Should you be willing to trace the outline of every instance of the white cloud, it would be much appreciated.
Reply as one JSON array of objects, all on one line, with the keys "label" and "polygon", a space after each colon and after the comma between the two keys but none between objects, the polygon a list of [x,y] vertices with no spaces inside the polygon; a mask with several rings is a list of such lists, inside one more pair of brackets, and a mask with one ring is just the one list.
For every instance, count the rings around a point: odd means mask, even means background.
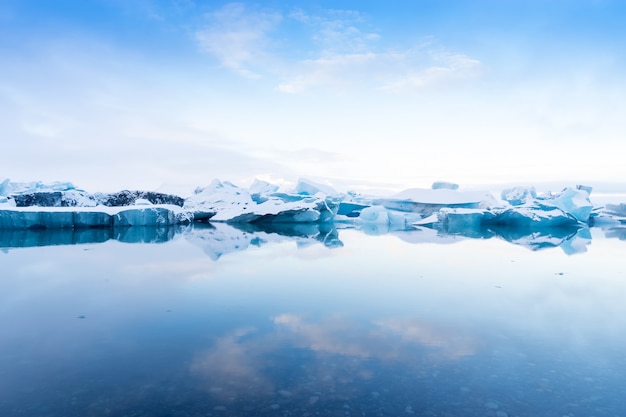
[{"label": "white cloud", "polygon": [[278,85],[279,90],[286,93],[300,93],[317,86],[335,86],[344,88],[359,75],[371,63],[379,58],[375,53],[366,53],[364,54],[351,54],[339,55],[304,61],[302,64],[303,71],[294,77],[285,82]]},{"label": "white cloud", "polygon": [[396,52],[388,51],[381,53],[369,52],[365,53],[336,55],[301,62],[299,73],[279,84],[278,89],[285,93],[301,93],[314,87],[348,88],[352,85],[371,87],[384,91],[398,93],[475,77],[480,74],[481,62],[462,54],[443,52],[435,53],[413,49],[405,52]]},{"label": "white cloud", "polygon": [[261,77],[253,68],[259,66],[270,42],[269,34],[282,19],[281,14],[276,12],[258,12],[249,10],[243,3],[231,3],[208,15],[208,25],[203,29],[196,32],[196,38],[202,49],[216,57],[224,67],[234,70],[244,77],[252,78]]},{"label": "white cloud", "polygon": [[[255,11],[240,3],[232,3],[208,15],[208,25],[196,33],[196,38],[203,50],[212,55],[225,67],[247,78],[259,78],[269,76],[277,78],[277,90],[289,94],[301,93],[314,89],[330,89],[335,92],[343,92],[356,88],[394,92],[401,92],[473,77],[477,75],[480,62],[464,54],[449,53],[432,38],[424,38],[411,48],[402,50],[391,46],[380,46],[381,35],[368,27],[367,19],[358,12],[349,10],[326,10],[314,15],[299,8],[286,15],[276,11]],[[290,32],[281,32],[281,23],[294,24],[289,28]],[[291,37],[297,45],[297,54],[288,47]],[[304,33],[308,38],[304,40],[297,37]]]},{"label": "white cloud", "polygon": [[[475,77],[479,74],[481,66],[481,62],[466,55],[449,53],[441,53],[431,54],[432,59],[429,62],[433,64],[424,67],[416,66],[397,76],[392,76],[391,80],[380,87],[382,91],[399,92],[422,88],[456,80],[460,80]],[[410,57],[406,55],[404,61],[408,61]]]},{"label": "white cloud", "polygon": [[380,35],[372,31],[365,31],[358,27],[364,24],[366,19],[357,11],[349,10],[327,10],[319,15],[310,15],[299,9],[291,13],[289,17],[301,23],[307,27],[312,31],[311,38],[315,43],[319,45],[326,54],[333,53],[337,54],[346,53],[351,54],[368,51],[370,48],[370,43],[380,39]]}]

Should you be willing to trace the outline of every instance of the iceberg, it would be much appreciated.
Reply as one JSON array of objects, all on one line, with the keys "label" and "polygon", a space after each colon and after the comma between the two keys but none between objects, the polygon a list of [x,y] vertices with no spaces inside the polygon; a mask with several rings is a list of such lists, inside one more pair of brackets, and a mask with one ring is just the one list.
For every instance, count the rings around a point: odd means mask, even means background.
[{"label": "iceberg", "polygon": [[[19,239],[36,244],[54,240],[41,231],[57,229],[59,242],[116,239],[125,242],[159,242],[172,238],[177,225],[197,224],[199,232],[224,243],[210,243],[212,256],[267,241],[288,237],[296,240],[299,247],[321,242],[328,247],[343,246],[338,236],[337,227],[358,229],[369,234],[395,233],[409,240],[422,240],[433,233],[442,241],[454,241],[460,238],[499,238],[534,249],[559,246],[568,254],[584,251],[590,240],[589,226],[600,226],[607,235],[623,238],[623,226],[626,222],[626,203],[594,207],[590,198],[592,187],[581,185],[564,189],[557,193],[537,193],[534,187],[522,186],[505,189],[500,194],[501,200],[496,200],[490,192],[460,190],[457,184],[438,181],[429,189],[412,188],[387,196],[364,196],[354,192],[340,193],[329,185],[301,179],[290,189],[256,179],[246,190],[227,181],[215,180],[205,187],[197,188],[188,198],[153,191],[125,190],[113,193],[89,193],[68,182],[45,183],[41,182],[18,183],[7,180],[0,181],[0,231],[10,246],[19,244]],[[225,223],[232,225],[234,229],[216,225]],[[410,235],[414,230],[421,233]]]},{"label": "iceberg", "polygon": [[443,189],[458,190],[459,186],[458,184],[449,182],[441,181],[437,181],[433,183],[431,188],[434,189]]},{"label": "iceberg", "polygon": [[[459,191],[453,188],[435,188],[427,189],[411,188],[386,198],[374,200],[374,204],[382,205],[386,208],[398,211],[418,213],[423,217],[427,217],[443,208],[476,208],[487,205],[492,205],[496,202],[491,193],[483,191]],[[441,187],[436,182],[434,186]]]},{"label": "iceberg", "polygon": [[381,229],[386,233],[393,231],[398,231],[412,229],[415,222],[421,219],[420,214],[409,212],[400,212],[388,209],[383,206],[370,206],[362,209],[359,216],[355,220],[356,223],[368,227],[373,232],[371,225],[377,225],[375,234],[381,234]]},{"label": "iceberg", "polygon": [[337,210],[338,202],[317,190],[314,196],[307,193],[318,189],[305,182],[300,182],[296,190],[300,193],[281,193],[267,184],[254,183],[254,193],[236,186],[229,182],[214,181],[208,186],[199,190],[186,200],[183,208],[193,213],[194,219],[203,219],[209,213],[211,221],[218,222],[242,223],[259,222],[323,222],[332,220]]},{"label": "iceberg", "polygon": [[517,187],[501,190],[501,198],[505,201],[514,206],[518,206],[524,204],[533,200],[537,198],[537,194],[535,188],[531,187],[517,186]]},{"label": "iceberg", "polygon": [[157,206],[130,208],[115,208],[104,211],[106,207],[86,207],[81,211],[60,210],[56,208],[20,208],[0,209],[0,229],[68,229],[105,228],[139,226],[164,226],[184,223],[189,221],[186,213],[176,206]]}]

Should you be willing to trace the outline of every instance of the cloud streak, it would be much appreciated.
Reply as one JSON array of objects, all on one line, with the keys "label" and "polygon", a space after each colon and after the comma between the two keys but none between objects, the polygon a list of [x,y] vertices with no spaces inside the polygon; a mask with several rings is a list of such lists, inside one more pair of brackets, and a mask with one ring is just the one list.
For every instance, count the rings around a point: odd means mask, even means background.
[{"label": "cloud streak", "polygon": [[231,3],[214,12],[207,15],[208,22],[205,28],[196,32],[195,36],[202,50],[212,55],[225,67],[236,72],[242,76],[252,78],[260,78],[262,74],[255,69],[266,59],[265,54],[271,42],[269,35],[282,19],[281,13],[275,12],[263,12],[251,11],[243,3]]},{"label": "cloud streak", "polygon": [[[462,53],[450,52],[431,38],[408,49],[403,50],[393,46],[381,47],[382,34],[367,28],[367,19],[358,12],[349,10],[326,10],[314,15],[299,8],[287,14],[280,11],[258,11],[239,3],[231,3],[208,15],[206,27],[196,32],[196,39],[203,51],[213,56],[224,67],[246,78],[260,78],[266,75],[276,80],[276,89],[282,93],[296,94],[318,89],[323,89],[343,92],[355,88],[397,93],[419,89],[477,77],[480,73],[481,61]],[[291,50],[281,26],[296,26],[298,34],[304,33],[305,37],[296,54]]]}]

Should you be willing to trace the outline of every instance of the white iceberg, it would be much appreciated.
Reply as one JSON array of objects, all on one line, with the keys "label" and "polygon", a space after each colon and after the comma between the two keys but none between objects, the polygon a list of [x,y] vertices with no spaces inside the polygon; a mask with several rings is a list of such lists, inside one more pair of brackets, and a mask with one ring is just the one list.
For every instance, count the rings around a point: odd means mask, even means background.
[{"label": "white iceberg", "polygon": [[532,201],[537,198],[535,187],[518,186],[509,189],[505,189],[501,191],[501,198],[505,201],[514,206],[521,205],[526,203]]},{"label": "white iceberg", "polygon": [[[336,212],[338,203],[305,182],[301,182],[300,190],[303,194],[282,193],[276,192],[268,184],[253,183],[254,196],[250,191],[236,186],[232,183],[215,180],[208,186],[200,190],[185,201],[184,208],[194,214],[195,219],[211,213],[210,221],[241,223],[265,221],[284,222],[323,222],[332,220]],[[315,195],[309,195],[303,191],[316,191]],[[270,193],[256,192],[260,189]]]}]

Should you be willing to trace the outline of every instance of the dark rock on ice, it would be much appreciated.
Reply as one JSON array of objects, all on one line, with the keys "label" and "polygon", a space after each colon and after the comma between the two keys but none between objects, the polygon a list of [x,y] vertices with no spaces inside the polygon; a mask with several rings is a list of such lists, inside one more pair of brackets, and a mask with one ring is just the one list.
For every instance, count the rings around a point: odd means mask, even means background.
[{"label": "dark rock on ice", "polygon": [[97,203],[106,206],[113,207],[128,206],[133,205],[140,199],[146,200],[153,204],[164,204],[175,205],[181,207],[184,205],[185,200],[181,197],[174,195],[148,191],[135,191],[123,190],[123,191],[112,193],[96,193],[94,197]]},{"label": "dark rock on ice", "polygon": [[72,190],[68,191],[36,192],[10,195],[13,200],[14,200],[16,207],[29,207],[33,206],[46,207],[76,207],[95,206],[96,204],[94,197],[83,191]]}]

